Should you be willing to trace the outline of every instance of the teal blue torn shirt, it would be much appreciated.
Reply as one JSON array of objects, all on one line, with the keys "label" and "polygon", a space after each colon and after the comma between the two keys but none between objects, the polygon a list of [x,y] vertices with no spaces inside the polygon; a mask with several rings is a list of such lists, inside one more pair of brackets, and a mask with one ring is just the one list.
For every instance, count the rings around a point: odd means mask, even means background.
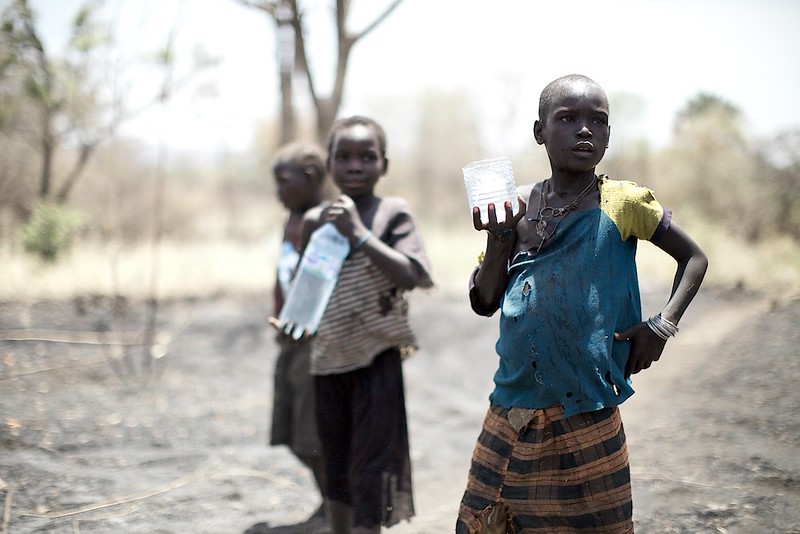
[{"label": "teal blue torn shirt", "polygon": [[495,347],[501,361],[494,376],[495,388],[490,397],[491,404],[504,407],[538,409],[560,404],[564,409],[564,417],[620,404],[634,393],[624,374],[630,342],[614,340],[613,334],[641,322],[641,305],[635,257],[638,238],[656,241],[669,225],[669,215],[655,199],[651,191],[632,182],[610,180],[602,175],[599,180],[600,204],[598,208],[571,214],[561,222],[548,247],[538,254],[520,253],[509,266],[509,282],[500,303],[500,335]]}]

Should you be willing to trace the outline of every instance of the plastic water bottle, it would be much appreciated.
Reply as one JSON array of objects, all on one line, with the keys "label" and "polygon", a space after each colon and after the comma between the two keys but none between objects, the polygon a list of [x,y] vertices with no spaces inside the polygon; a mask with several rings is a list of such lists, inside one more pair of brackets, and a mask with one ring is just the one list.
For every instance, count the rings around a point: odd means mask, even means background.
[{"label": "plastic water bottle", "polygon": [[343,263],[350,250],[349,240],[340,233],[332,223],[325,223],[313,233],[301,259],[287,297],[278,319],[286,334],[298,339],[306,332],[311,335],[316,332],[338,278]]},{"label": "plastic water bottle", "polygon": [[470,211],[476,206],[480,208],[482,222],[488,223],[488,203],[494,203],[498,222],[503,222],[505,218],[505,202],[510,201],[512,205],[512,211],[515,215],[519,209],[514,177],[510,159],[506,157],[502,157],[472,162],[462,168]]}]

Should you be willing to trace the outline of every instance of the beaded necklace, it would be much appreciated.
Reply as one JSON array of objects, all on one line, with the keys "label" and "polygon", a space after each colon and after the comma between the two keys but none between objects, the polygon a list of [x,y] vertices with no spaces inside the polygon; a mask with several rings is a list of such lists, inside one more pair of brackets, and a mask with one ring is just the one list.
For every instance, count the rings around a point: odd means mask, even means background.
[{"label": "beaded necklace", "polygon": [[[547,238],[551,236],[555,235],[556,230],[563,217],[578,207],[583,199],[589,192],[597,181],[596,174],[584,190],[580,192],[570,204],[562,207],[553,207],[547,206],[547,197],[550,187],[550,179],[545,180],[540,192],[540,199],[538,215],[538,219],[536,223],[536,232],[541,240],[536,251],[538,254]],[[552,233],[548,236],[546,230],[548,222],[546,219],[558,219],[555,224]]]}]

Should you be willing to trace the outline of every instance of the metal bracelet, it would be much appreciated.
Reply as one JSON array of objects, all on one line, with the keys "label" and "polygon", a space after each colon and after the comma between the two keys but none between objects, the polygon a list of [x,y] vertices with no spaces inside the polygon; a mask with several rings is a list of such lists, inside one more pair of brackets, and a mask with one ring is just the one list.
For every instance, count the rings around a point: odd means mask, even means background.
[{"label": "metal bracelet", "polygon": [[353,250],[357,250],[359,249],[372,237],[373,233],[370,229],[353,247]]},{"label": "metal bracelet", "polygon": [[675,324],[658,314],[648,319],[646,323],[651,330],[662,339],[666,341],[670,337],[674,337],[680,329]]}]

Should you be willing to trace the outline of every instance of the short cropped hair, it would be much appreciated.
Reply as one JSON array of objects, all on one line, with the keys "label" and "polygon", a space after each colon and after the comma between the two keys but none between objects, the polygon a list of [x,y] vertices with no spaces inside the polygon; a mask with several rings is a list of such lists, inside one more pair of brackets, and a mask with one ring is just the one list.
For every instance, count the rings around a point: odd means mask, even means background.
[{"label": "short cropped hair", "polygon": [[287,164],[296,165],[305,168],[311,167],[319,178],[324,177],[326,173],[325,155],[321,147],[316,143],[308,141],[294,141],[281,146],[275,154],[272,160],[272,168],[274,173],[279,165]]},{"label": "short cropped hair", "polygon": [[387,142],[385,133],[382,127],[374,120],[364,116],[357,115],[340,119],[334,122],[330,130],[328,137],[328,153],[330,154],[333,148],[333,144],[336,134],[341,130],[357,125],[362,125],[370,127],[374,130],[378,139],[380,151],[383,158],[386,159]]},{"label": "short cropped hair", "polygon": [[594,80],[586,76],[578,74],[569,74],[556,79],[549,83],[542,91],[540,96],[538,114],[539,112],[539,121],[545,122],[547,115],[555,105],[555,103],[565,95],[567,86],[575,82],[581,82],[597,88],[605,95],[603,88]]}]

